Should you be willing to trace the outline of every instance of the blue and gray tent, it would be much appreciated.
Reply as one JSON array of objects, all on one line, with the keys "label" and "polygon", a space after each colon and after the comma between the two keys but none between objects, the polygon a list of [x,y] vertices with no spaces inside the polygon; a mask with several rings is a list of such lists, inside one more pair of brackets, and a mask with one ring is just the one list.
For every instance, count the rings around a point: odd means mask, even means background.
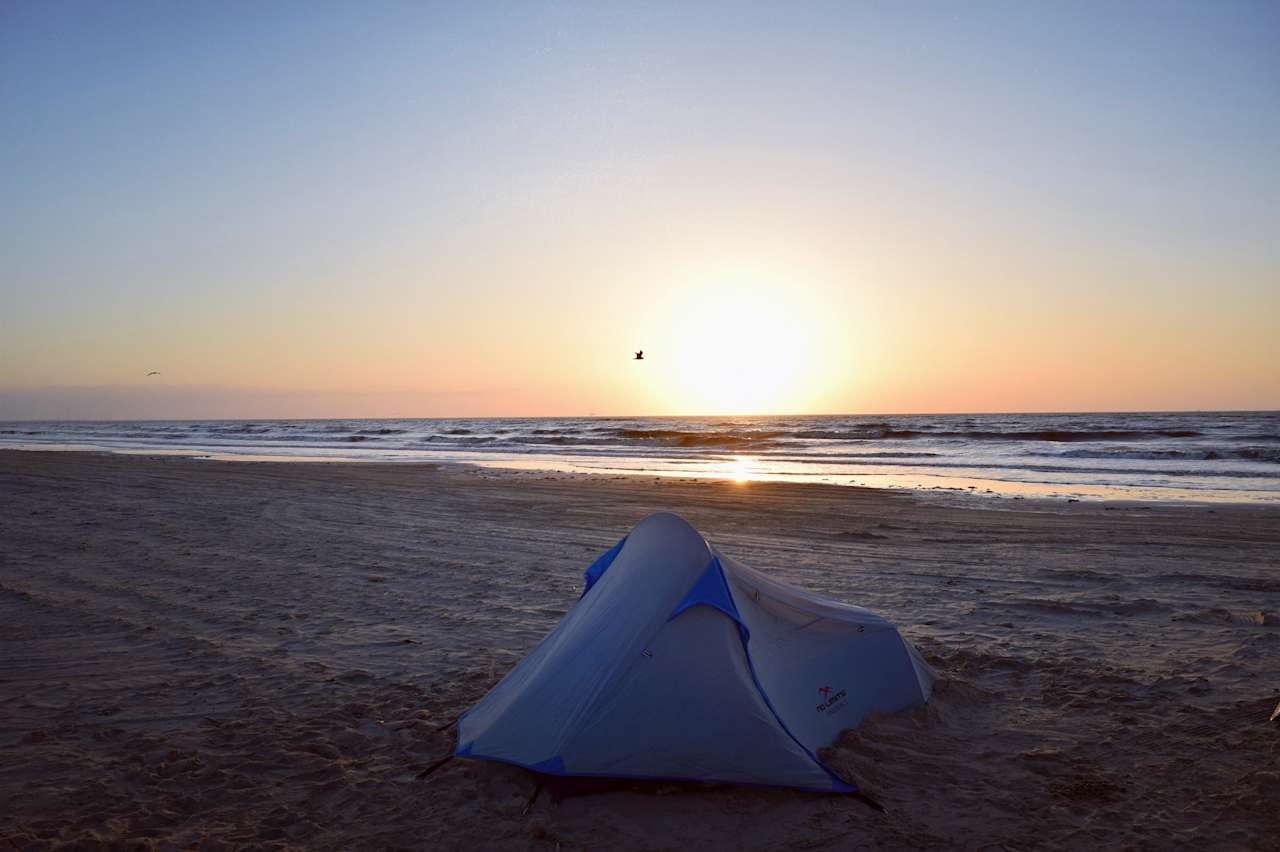
[{"label": "blue and gray tent", "polygon": [[872,712],[894,712],[928,701],[934,677],[929,667],[891,623],[865,609],[826,599],[777,581],[716,551],[688,522],[673,514],[659,513],[645,519],[586,571],[583,596],[545,639],[458,721],[456,756],[507,762],[552,775],[684,780],[791,787],[805,790],[851,792],[856,789],[830,772],[816,752]]}]

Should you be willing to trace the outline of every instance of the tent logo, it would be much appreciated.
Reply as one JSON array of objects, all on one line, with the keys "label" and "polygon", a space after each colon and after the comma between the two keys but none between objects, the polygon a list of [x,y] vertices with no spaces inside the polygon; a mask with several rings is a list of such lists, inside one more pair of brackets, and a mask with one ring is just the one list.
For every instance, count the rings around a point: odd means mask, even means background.
[{"label": "tent logo", "polygon": [[847,696],[847,689],[842,689],[835,691],[827,685],[817,688],[823,700],[815,708],[817,712],[824,713],[831,713],[843,707],[846,702]]}]

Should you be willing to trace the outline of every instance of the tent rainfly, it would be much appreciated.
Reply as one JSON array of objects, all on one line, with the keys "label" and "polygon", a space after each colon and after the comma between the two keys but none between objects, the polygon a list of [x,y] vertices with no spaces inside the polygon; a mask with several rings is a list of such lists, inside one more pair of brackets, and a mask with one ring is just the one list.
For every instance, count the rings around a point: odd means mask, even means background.
[{"label": "tent rainfly", "polygon": [[775,786],[830,792],[855,792],[818,760],[817,751],[872,712],[896,712],[929,700],[934,673],[891,623],[867,610],[826,599],[772,579],[714,550],[687,521],[671,513],[651,514],[585,571],[583,596],[546,638],[458,721],[456,756],[507,762],[552,775],[685,780]]}]

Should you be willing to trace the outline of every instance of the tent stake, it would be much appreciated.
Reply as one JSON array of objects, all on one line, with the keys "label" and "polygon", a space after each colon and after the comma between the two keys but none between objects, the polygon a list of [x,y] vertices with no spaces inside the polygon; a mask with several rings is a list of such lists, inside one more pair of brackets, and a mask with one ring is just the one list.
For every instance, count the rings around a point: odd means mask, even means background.
[{"label": "tent stake", "polygon": [[530,812],[543,786],[543,782],[538,780],[533,791],[521,813],[522,816],[527,816]]},{"label": "tent stake", "polygon": [[856,791],[851,795],[855,798],[880,813],[887,813],[887,809],[875,800],[860,791]]},{"label": "tent stake", "polygon": [[456,716],[444,724],[434,729],[438,732],[443,731],[452,726],[456,724],[460,716]]},{"label": "tent stake", "polygon": [[418,774],[417,778],[421,779],[427,777],[442,767],[454,758],[455,755],[451,753],[428,767]]}]

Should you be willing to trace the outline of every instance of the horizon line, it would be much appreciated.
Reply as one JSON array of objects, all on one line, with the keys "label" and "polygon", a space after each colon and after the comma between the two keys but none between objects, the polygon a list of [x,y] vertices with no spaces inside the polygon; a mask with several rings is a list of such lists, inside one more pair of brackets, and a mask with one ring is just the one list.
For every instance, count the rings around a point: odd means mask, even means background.
[{"label": "horizon line", "polygon": [[268,416],[145,418],[21,418],[0,420],[4,423],[109,423],[154,422],[250,421],[256,420],[300,422],[334,420],[544,420],[567,419],[665,419],[859,417],[926,417],[1014,415],[1033,416],[1066,415],[1168,414],[1280,414],[1280,409],[1223,408],[1219,409],[1092,409],[1070,410],[1022,410],[895,412],[882,411],[821,413],[729,414],[624,414],[486,415],[437,415],[427,416],[409,415],[375,416],[284,417]]}]

